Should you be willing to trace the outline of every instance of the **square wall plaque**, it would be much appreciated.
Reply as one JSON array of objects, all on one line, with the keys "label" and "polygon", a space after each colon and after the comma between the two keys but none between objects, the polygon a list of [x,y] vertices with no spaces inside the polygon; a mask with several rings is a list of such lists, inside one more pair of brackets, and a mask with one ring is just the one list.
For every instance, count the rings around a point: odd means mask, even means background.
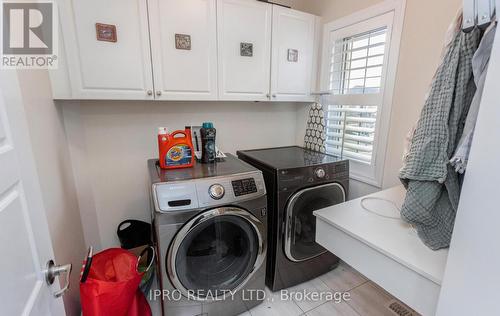
[{"label": "square wall plaque", "polygon": [[294,49],[288,49],[287,60],[290,62],[298,62],[298,50]]},{"label": "square wall plaque", "polygon": [[176,49],[185,50],[191,50],[191,36],[186,34],[175,34],[175,45]]},{"label": "square wall plaque", "polygon": [[116,26],[114,25],[100,23],[96,23],[95,25],[96,29],[96,37],[98,41],[117,42],[117,35]]},{"label": "square wall plaque", "polygon": [[252,57],[253,55],[253,45],[254,44],[250,43],[241,42],[240,45],[240,55],[246,57]]}]

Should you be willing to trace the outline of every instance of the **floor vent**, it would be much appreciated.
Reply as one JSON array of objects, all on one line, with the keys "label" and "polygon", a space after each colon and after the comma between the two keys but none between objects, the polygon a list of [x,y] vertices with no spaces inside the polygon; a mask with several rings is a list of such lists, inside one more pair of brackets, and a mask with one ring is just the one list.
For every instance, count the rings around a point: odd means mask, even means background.
[{"label": "floor vent", "polygon": [[417,314],[415,313],[399,301],[394,300],[390,302],[389,303],[387,307],[392,313],[398,316],[417,316]]}]

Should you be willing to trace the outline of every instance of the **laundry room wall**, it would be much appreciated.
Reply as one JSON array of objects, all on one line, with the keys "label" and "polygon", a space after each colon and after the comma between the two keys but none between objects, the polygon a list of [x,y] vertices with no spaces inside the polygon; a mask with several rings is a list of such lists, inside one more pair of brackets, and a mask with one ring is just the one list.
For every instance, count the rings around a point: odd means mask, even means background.
[{"label": "laundry room wall", "polygon": [[[120,101],[60,101],[63,112],[86,244],[93,245],[98,249],[119,245],[115,228],[124,219],[131,218],[149,220],[149,198],[146,160],[157,156],[156,137],[157,127],[166,126],[171,130],[180,129],[193,123],[198,124],[204,121],[213,121],[217,129],[219,145],[225,152],[234,152],[239,149],[244,149],[303,144],[308,104],[253,102],[172,102]],[[429,0],[413,1],[408,0],[407,4],[392,111],[383,182],[383,189],[400,183],[397,177],[400,166],[406,134],[417,120],[432,77],[439,61],[445,32],[460,6],[460,0],[433,1]],[[288,0],[294,8],[322,16],[322,23],[326,23],[378,3],[378,0]],[[350,189],[352,198],[367,194],[381,189],[364,183],[352,180]]]},{"label": "laundry room wall", "polygon": [[[388,188],[399,184],[398,173],[401,167],[406,135],[417,121],[432,79],[439,62],[447,29],[452,22],[461,6],[462,1],[458,0],[435,1],[431,0],[407,0],[405,16],[393,100],[388,142],[386,153],[382,188]],[[359,0],[355,1],[343,0],[297,0],[293,3],[295,8],[318,15],[322,17],[322,24],[325,24],[381,2],[381,0]],[[351,180],[351,198],[362,196],[381,189],[358,181]],[[297,141],[303,137],[304,129],[299,123],[305,121],[307,116],[306,107],[301,107],[297,117],[298,122]]]},{"label": "laundry room wall", "polygon": [[74,102],[65,101],[59,103],[63,108],[71,155],[79,198],[83,227],[87,244],[92,244],[98,249],[117,246],[116,228],[123,219],[149,220],[150,216],[148,183],[149,179],[146,164],[147,159],[157,158],[157,127],[166,126],[170,130],[183,129],[185,125],[199,124],[205,121],[212,121],[217,129],[217,142],[221,149],[234,154],[238,149],[245,149],[292,145],[296,144],[296,118],[298,107],[306,107],[302,104],[254,102],[198,102],[96,101]]}]

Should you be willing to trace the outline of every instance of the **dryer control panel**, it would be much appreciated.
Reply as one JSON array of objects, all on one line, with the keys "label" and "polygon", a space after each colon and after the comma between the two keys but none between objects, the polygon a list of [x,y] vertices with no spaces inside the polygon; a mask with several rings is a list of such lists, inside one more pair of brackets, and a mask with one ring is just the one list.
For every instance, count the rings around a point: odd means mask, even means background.
[{"label": "dryer control panel", "polygon": [[173,211],[188,210],[225,205],[229,205],[244,200],[251,199],[266,195],[266,190],[264,181],[261,171],[240,174],[224,177],[216,177],[185,181],[177,181],[166,183],[153,184],[153,197],[156,211],[163,213]]},{"label": "dryer control panel", "polygon": [[305,185],[312,185],[337,181],[343,180],[349,178],[349,162],[346,160],[333,163],[304,167],[278,170],[278,187],[279,191],[292,191]]}]

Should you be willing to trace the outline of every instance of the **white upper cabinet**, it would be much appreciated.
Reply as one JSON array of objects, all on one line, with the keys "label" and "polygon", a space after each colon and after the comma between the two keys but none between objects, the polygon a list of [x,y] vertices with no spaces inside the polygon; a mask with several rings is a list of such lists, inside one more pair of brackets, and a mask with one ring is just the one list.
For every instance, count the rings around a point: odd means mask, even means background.
[{"label": "white upper cabinet", "polygon": [[244,100],[265,101],[269,100],[270,90],[270,70],[272,5],[253,0],[217,0],[218,68],[219,100]]},{"label": "white upper cabinet", "polygon": [[314,98],[310,95],[311,91],[314,65],[317,58],[315,58],[316,48],[315,34],[316,16],[298,11],[289,9],[274,5],[273,10],[271,80],[271,101],[309,101]]},{"label": "white upper cabinet", "polygon": [[153,69],[155,92],[155,100],[217,100],[217,43],[216,20],[216,0],[148,0]]},{"label": "white upper cabinet", "polygon": [[[153,99],[153,88],[146,2],[139,0],[108,0],[62,1],[58,1],[64,46],[62,50],[67,54],[61,60],[65,61],[60,67],[60,72],[51,72],[52,81],[55,98],[63,94],[66,98],[81,99]],[[70,83],[69,87],[71,91],[59,91],[69,86],[64,81],[69,79]]]},{"label": "white upper cabinet", "polygon": [[314,88],[317,68],[318,18],[313,15],[255,0],[57,0],[60,12],[59,69],[50,71],[54,99],[168,100],[223,100],[246,101],[314,101],[311,92]]}]

